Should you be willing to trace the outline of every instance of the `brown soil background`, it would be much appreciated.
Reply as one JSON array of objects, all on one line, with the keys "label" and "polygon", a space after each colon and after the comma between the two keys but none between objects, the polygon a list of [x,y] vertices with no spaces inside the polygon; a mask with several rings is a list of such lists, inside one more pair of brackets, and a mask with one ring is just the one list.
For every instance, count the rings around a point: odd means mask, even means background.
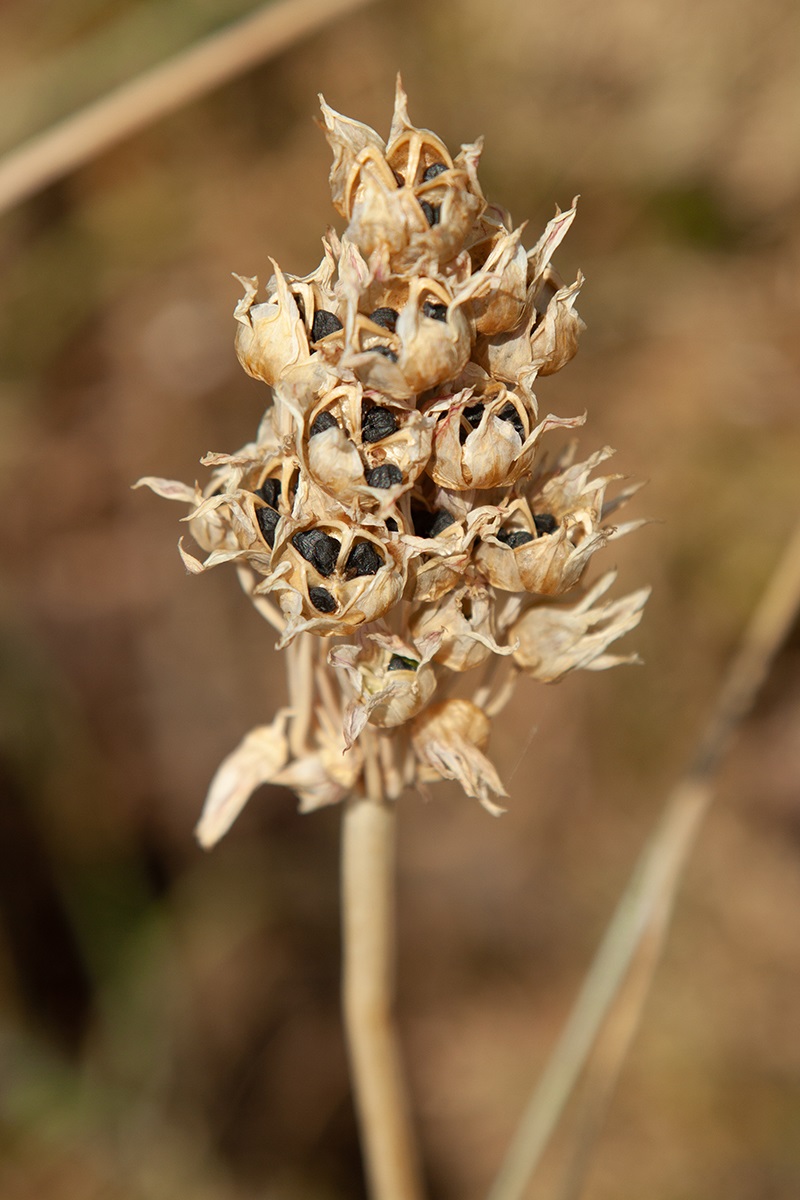
[{"label": "brown soil background", "polygon": [[[213,854],[201,854],[190,832],[219,759],[281,702],[283,683],[271,631],[243,599],[231,572],[188,578],[175,552],[178,510],[129,487],[143,473],[191,480],[205,451],[234,449],[252,436],[267,394],[239,370],[232,349],[233,272],[269,275],[268,254],[297,274],[313,269],[332,210],[327,190],[328,147],[313,123],[318,90],[338,109],[388,131],[396,70],[402,70],[414,121],[438,131],[452,148],[484,133],[483,188],[537,231],[580,191],[579,217],[555,261],[564,275],[587,274],[580,310],[588,325],[577,360],[537,388],[543,411],[590,414],[580,446],[615,445],[618,470],[650,480],[631,511],[654,522],[602,556],[621,570],[617,592],[651,582],[654,594],[634,642],[646,665],[524,689],[495,732],[491,749],[512,794],[508,814],[497,822],[450,787],[400,802],[400,1006],[432,1200],[473,1200],[483,1194],[666,791],[685,763],[739,634],[797,517],[800,438],[800,10],[794,0],[564,0],[376,4],[151,128],[0,221],[2,592],[0,596],[0,1194],[7,1200],[337,1200],[364,1195],[338,1015],[337,810],[300,818],[289,793],[264,788]],[[729,758],[681,895],[668,949],[586,1185],[585,1200],[795,1200],[800,1193],[800,644],[794,636]],[[7,0],[2,13],[0,136],[6,147],[244,10],[243,0],[127,4],[96,0]],[[537,1197],[558,1196],[564,1142],[550,1155]]]}]

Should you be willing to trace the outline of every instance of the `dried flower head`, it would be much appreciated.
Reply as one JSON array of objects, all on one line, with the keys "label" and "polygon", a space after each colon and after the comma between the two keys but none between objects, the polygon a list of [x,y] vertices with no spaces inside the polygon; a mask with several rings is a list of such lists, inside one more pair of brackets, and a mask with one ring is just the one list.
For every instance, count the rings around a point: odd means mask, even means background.
[{"label": "dried flower head", "polygon": [[205,488],[150,477],[139,482],[189,507],[185,521],[204,558],[181,546],[183,561],[194,574],[231,561],[250,600],[277,631],[288,658],[289,704],[274,721],[251,732],[223,763],[212,783],[197,833],[202,845],[212,845],[228,828],[254,789],[266,781],[294,788],[303,811],[339,801],[354,789],[379,786],[392,799],[406,787],[451,778],[495,814],[506,791],[486,752],[492,719],[508,701],[521,674],[549,683],[576,669],[598,670],[636,658],[609,652],[611,644],[638,625],[647,592],[605,601],[613,571],[587,590],[582,582],[591,556],[641,522],[612,524],[609,516],[636,490],[632,486],[608,501],[606,491],[619,477],[594,475],[610,449],[574,464],[571,448],[549,465],[540,456],[540,442],[552,431],[580,426],[584,416],[538,418],[534,381],[563,367],[576,352],[583,324],[574,307],[583,279],[565,285],[550,260],[575,218],[575,205],[556,214],[530,251],[505,209],[486,203],[477,176],[482,142],[465,145],[454,155],[436,134],[411,124],[400,81],[388,140],[322,102],[323,127],[334,154],[330,180],[334,205],[346,223],[342,235],[328,231],[319,268],[304,278],[284,273],[275,261],[261,297],[257,277],[240,277],[245,293],[235,310],[237,354],[245,370],[273,391],[255,440],[236,453],[206,455],[212,474]]}]

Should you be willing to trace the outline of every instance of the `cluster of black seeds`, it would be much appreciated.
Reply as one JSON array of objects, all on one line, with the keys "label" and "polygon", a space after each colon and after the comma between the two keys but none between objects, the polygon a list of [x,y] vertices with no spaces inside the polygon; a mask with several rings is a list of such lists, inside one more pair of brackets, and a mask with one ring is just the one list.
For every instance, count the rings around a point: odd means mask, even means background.
[{"label": "cluster of black seeds", "polygon": [[296,533],[291,539],[292,543],[304,559],[310,563],[321,576],[328,577],[334,572],[341,547],[340,541],[321,530],[313,528]]}]

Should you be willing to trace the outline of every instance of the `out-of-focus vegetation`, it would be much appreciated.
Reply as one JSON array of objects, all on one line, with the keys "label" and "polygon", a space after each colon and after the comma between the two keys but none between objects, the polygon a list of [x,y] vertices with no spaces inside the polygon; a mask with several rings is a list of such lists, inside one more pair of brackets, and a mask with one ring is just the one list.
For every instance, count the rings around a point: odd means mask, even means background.
[{"label": "out-of-focus vegetation", "polygon": [[[264,788],[220,847],[203,856],[190,836],[208,780],[223,754],[278,705],[283,684],[272,635],[225,572],[189,579],[177,559],[178,511],[128,487],[143,473],[190,479],[206,450],[232,450],[251,437],[267,395],[239,370],[232,349],[233,272],[269,275],[268,254],[297,274],[317,265],[320,232],[333,217],[327,192],[328,148],[312,121],[318,90],[337,108],[387,132],[396,70],[402,70],[414,120],[439,131],[452,147],[485,133],[484,188],[537,230],[580,191],[579,217],[556,262],[565,276],[587,274],[580,308],[588,326],[577,360],[537,389],[544,411],[589,413],[581,447],[618,446],[618,470],[651,480],[634,509],[655,523],[605,553],[627,588],[651,581],[655,593],[635,641],[646,665],[527,690],[497,730],[492,749],[512,796],[499,822],[449,788],[401,801],[401,1009],[433,1200],[470,1200],[483,1194],[664,791],[682,767],[731,649],[799,511],[800,10],[793,0],[528,4],[412,3],[368,8],[136,137],[1,219],[0,436],[4,582],[0,598],[0,1117],[0,1194],[6,1200],[343,1199],[363,1194],[338,1013],[337,811],[299,818],[290,794]],[[587,1200],[794,1200],[800,1192],[800,956],[800,694],[795,640],[738,742],[684,889],[667,955],[587,1185]],[[7,0],[0,18],[0,146],[16,141],[246,10],[244,0],[146,2]],[[557,1145],[540,1194],[552,1196],[560,1171]]]}]

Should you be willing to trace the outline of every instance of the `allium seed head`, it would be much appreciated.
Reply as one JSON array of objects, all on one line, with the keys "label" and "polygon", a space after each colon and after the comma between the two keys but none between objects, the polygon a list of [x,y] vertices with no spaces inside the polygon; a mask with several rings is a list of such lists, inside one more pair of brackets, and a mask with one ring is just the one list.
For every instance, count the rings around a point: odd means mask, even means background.
[{"label": "allium seed head", "polygon": [[[583,278],[566,285],[550,262],[575,217],[576,206],[557,212],[529,251],[506,209],[486,202],[477,175],[482,142],[465,145],[454,155],[438,135],[412,124],[399,80],[388,139],[321,102],[325,133],[332,149],[331,193],[345,229],[325,235],[321,265],[305,278],[284,273],[274,261],[261,298],[257,278],[239,277],[246,292],[235,308],[237,353],[244,369],[273,390],[255,439],[236,453],[206,455],[212,476],[205,490],[162,479],[141,480],[159,494],[189,506],[188,527],[204,558],[181,546],[183,561],[193,574],[232,561],[253,604],[276,628],[289,658],[290,707],[244,739],[215,775],[197,835],[205,846],[221,837],[256,786],[270,781],[294,788],[304,810],[335,802],[379,776],[386,794],[395,798],[406,785],[451,778],[494,814],[504,786],[486,753],[492,716],[509,700],[519,674],[549,683],[578,668],[597,670],[635,659],[608,648],[639,623],[646,591],[607,602],[613,572],[587,591],[579,590],[593,554],[640,523],[610,524],[608,518],[636,489],[605,498],[614,476],[595,476],[609,449],[574,464],[569,450],[548,466],[539,445],[550,432],[580,426],[583,416],[538,418],[534,380],[560,370],[576,352],[583,324],[574,307]],[[473,700],[449,696],[448,687],[478,670]],[[500,669],[494,682],[479,669],[496,662]]]}]

